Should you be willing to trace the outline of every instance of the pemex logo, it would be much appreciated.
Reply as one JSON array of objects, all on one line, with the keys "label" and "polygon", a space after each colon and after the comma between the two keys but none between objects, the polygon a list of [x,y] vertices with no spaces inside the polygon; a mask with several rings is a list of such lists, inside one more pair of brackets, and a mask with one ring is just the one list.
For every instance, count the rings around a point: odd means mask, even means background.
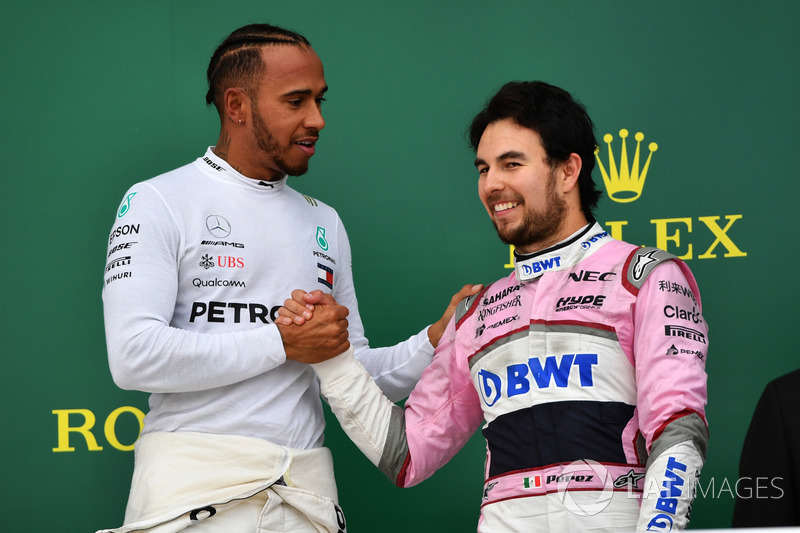
[{"label": "pemex logo", "polygon": [[622,128],[618,133],[622,140],[619,163],[615,159],[612,143],[614,139],[613,134],[606,134],[603,139],[608,148],[608,171],[600,156],[600,147],[596,148],[595,155],[608,195],[613,201],[621,203],[631,203],[641,196],[647,174],[653,154],[659,147],[654,141],[648,145],[649,153],[643,167],[641,167],[641,145],[645,135],[641,132],[637,132],[634,137],[636,144],[633,160],[630,164],[627,146],[628,130]]}]

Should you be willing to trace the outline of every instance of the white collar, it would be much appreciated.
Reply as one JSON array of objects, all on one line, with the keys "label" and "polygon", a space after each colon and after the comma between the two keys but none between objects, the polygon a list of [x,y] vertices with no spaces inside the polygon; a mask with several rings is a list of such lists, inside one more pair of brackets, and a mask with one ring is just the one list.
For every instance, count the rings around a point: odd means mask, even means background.
[{"label": "white collar", "polygon": [[596,222],[586,225],[566,239],[551,247],[531,254],[519,254],[515,251],[514,261],[517,280],[523,283],[536,279],[546,272],[563,270],[572,267],[593,253],[613,238]]}]

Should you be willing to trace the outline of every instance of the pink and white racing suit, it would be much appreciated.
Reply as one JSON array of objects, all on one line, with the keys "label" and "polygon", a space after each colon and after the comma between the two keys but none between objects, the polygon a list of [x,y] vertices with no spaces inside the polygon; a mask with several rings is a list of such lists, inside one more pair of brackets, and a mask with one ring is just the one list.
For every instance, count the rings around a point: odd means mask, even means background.
[{"label": "pink and white racing suit", "polygon": [[462,304],[441,339],[435,357],[402,409],[385,399],[353,358],[346,354],[314,366],[321,381],[321,389],[346,432],[372,462],[402,488],[421,482],[450,460],[482,423],[487,455],[479,532],[679,530],[685,528],[707,445],[705,360],[708,347],[707,329],[694,276],[683,262],[662,250],[639,247],[613,239],[597,224],[592,224],[557,246],[532,255],[516,257],[515,271]]}]

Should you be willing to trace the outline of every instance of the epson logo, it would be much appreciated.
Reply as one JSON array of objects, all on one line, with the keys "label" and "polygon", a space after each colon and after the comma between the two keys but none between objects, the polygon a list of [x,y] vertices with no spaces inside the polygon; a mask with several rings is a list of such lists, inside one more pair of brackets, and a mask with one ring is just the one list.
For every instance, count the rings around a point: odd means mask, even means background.
[{"label": "epson logo", "polygon": [[558,388],[564,388],[568,387],[572,369],[577,367],[578,382],[580,387],[593,387],[592,367],[598,363],[598,355],[594,353],[581,353],[558,356],[548,356],[544,358],[544,365],[540,358],[534,357],[530,358],[527,363],[511,364],[506,367],[504,376],[482,368],[478,373],[479,379],[479,390],[483,401],[487,406],[491,407],[504,395],[509,398],[530,392],[533,386],[539,389],[546,389],[554,385]]},{"label": "epson logo", "polygon": [[135,234],[139,234],[140,224],[131,224],[129,225],[124,225],[116,227],[111,233],[109,239],[109,246],[113,241],[114,239],[123,235]]}]

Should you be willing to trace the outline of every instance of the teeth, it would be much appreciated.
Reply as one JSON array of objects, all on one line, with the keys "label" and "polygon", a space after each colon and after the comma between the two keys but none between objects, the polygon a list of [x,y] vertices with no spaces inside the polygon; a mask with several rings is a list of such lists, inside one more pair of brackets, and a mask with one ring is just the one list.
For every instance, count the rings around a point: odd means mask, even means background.
[{"label": "teeth", "polygon": [[507,202],[503,203],[499,203],[494,205],[494,210],[495,212],[499,212],[507,210],[515,207],[519,204],[515,202]]}]

